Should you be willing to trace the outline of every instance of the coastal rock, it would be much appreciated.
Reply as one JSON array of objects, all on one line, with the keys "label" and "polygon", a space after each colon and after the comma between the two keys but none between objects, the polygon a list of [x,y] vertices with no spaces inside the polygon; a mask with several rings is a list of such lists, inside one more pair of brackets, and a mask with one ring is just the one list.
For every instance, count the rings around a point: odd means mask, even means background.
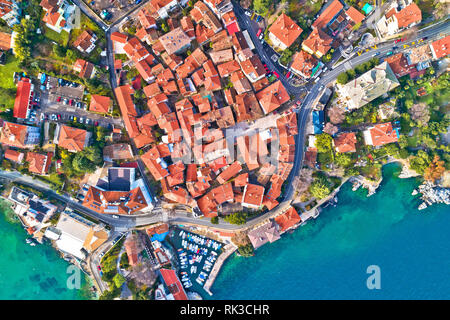
[{"label": "coastal rock", "polygon": [[434,203],[443,203],[450,206],[450,188],[444,188],[440,186],[437,186],[430,182],[428,180],[418,187],[419,191],[422,195],[421,199],[424,201],[419,207],[419,211],[427,207],[427,205],[431,205]]}]

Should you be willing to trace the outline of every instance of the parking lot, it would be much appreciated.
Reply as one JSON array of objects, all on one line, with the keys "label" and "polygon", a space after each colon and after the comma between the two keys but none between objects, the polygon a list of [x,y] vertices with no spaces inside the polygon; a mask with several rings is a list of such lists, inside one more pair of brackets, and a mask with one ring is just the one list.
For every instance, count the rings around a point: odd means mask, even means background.
[{"label": "parking lot", "polygon": [[72,122],[74,121],[88,125],[99,125],[106,128],[119,127],[124,127],[120,118],[114,118],[110,116],[92,113],[88,112],[88,107],[87,99],[84,95],[84,86],[80,84],[50,76],[45,84],[45,88],[40,97],[40,108],[36,110],[32,115],[35,123],[44,120],[63,122]]},{"label": "parking lot", "polygon": [[96,0],[92,1],[86,1],[91,8],[103,19],[110,22],[113,22],[119,18],[125,13],[132,9],[134,7],[142,2],[141,0]]}]

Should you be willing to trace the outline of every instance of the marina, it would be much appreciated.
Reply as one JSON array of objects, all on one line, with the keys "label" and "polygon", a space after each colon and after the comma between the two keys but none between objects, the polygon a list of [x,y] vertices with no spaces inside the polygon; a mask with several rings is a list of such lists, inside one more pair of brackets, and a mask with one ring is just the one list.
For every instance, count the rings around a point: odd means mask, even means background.
[{"label": "marina", "polygon": [[218,258],[223,250],[223,244],[215,240],[179,228],[175,228],[169,233],[169,238],[176,251],[177,262],[179,267],[179,277],[185,289],[190,291],[199,292],[205,291],[211,294],[205,284],[208,283]]}]

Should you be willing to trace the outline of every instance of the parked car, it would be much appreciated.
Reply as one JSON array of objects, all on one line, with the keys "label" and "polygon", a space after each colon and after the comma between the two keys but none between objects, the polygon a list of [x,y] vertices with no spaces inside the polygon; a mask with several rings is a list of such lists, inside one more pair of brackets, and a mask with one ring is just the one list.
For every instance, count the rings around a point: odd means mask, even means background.
[{"label": "parked car", "polygon": [[389,51],[391,52],[386,53],[386,56],[389,56],[393,54],[393,51]]},{"label": "parked car", "polygon": [[273,71],[273,73],[276,77],[278,80],[280,76],[279,75],[276,71]]},{"label": "parked car", "polygon": [[86,125],[89,125],[91,121],[88,117],[86,120]]},{"label": "parked car", "polygon": [[61,114],[58,114],[57,117],[59,119],[61,119]]},{"label": "parked car", "polygon": [[300,106],[301,104],[301,100],[298,100],[296,103],[297,106]]},{"label": "parked car", "polygon": [[[119,216],[117,215],[113,215],[111,216],[115,219],[119,219]],[[117,242],[117,238],[115,241],[114,239],[114,243]]]},{"label": "parked car", "polygon": [[61,97],[60,96],[57,98],[57,102],[60,102],[61,101]]},{"label": "parked car", "polygon": [[245,12],[245,16],[246,15],[250,17],[252,14],[250,11],[246,10]]},{"label": "parked car", "polygon": [[98,124],[98,121],[95,121],[94,125],[97,126],[98,126],[99,122]]},{"label": "parked car", "polygon": [[289,71],[286,75],[286,76],[288,79],[291,75],[291,71]]},{"label": "parked car", "polygon": [[262,30],[260,27],[256,34],[257,38],[258,37],[262,34]]},{"label": "parked car", "polygon": [[407,39],[405,38],[400,38],[402,39],[398,39],[393,42],[396,43],[402,42]]},{"label": "parked car", "polygon": [[80,124],[81,123],[85,122],[84,121],[84,120],[81,116],[79,119]]},{"label": "parked car", "polygon": [[71,98],[69,101],[69,105],[73,105],[73,100]]}]

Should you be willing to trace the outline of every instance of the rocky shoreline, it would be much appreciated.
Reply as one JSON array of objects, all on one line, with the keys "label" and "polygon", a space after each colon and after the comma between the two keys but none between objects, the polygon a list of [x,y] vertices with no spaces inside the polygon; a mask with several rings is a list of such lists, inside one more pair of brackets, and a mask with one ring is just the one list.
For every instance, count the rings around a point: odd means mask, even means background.
[{"label": "rocky shoreline", "polygon": [[435,203],[443,203],[450,206],[450,188],[444,188],[438,185],[436,185],[428,181],[427,181],[419,186],[418,190],[414,189],[411,195],[416,195],[419,193],[423,195],[420,198],[424,201],[419,205],[418,210],[422,210]]}]

